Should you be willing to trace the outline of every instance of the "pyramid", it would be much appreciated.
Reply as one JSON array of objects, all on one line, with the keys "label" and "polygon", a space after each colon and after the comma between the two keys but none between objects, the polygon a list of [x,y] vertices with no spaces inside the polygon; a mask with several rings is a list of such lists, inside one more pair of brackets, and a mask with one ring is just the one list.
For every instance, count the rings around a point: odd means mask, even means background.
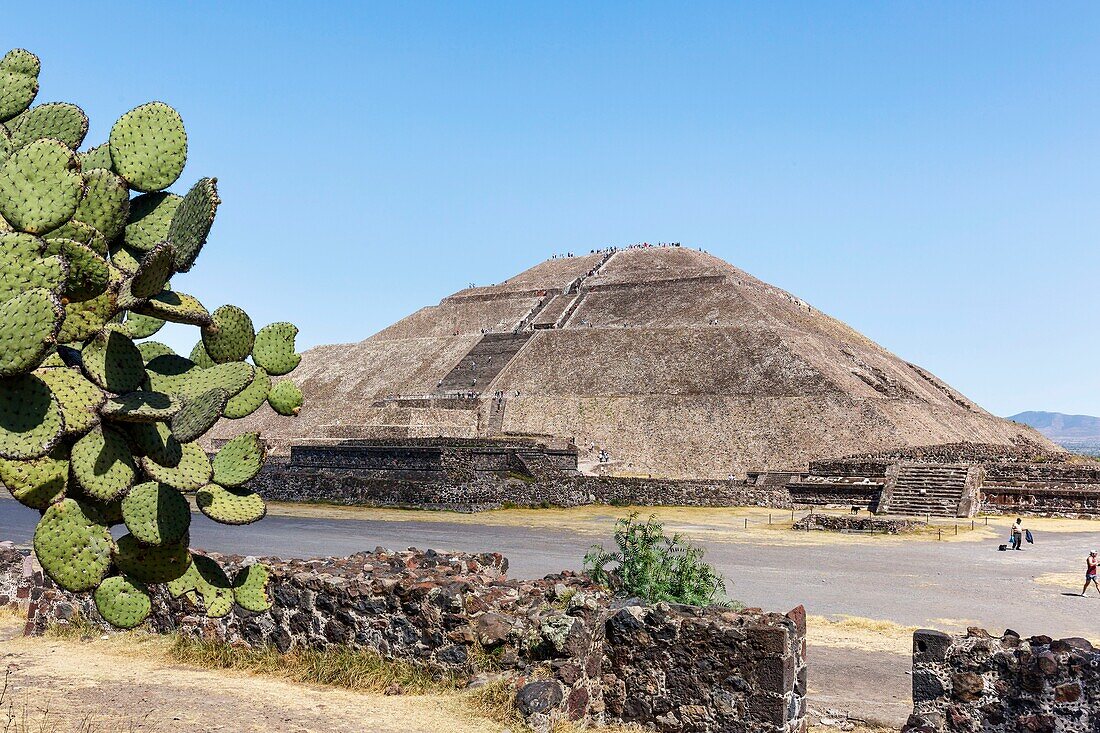
[{"label": "pyramid", "polygon": [[259,429],[277,454],[299,441],[425,437],[486,438],[535,437],[576,443],[583,469],[593,472],[662,477],[723,477],[756,470],[798,470],[814,459],[947,443],[1036,444],[1052,452],[1058,448],[1028,427],[993,416],[929,372],[894,355],[860,333],[787,292],[763,282],[709,254],[683,247],[650,247],[550,259],[496,286],[468,288],[422,309],[358,343],[319,346],[306,352],[295,376],[307,403],[297,420],[278,420],[266,406],[248,418],[219,424],[215,437]]}]

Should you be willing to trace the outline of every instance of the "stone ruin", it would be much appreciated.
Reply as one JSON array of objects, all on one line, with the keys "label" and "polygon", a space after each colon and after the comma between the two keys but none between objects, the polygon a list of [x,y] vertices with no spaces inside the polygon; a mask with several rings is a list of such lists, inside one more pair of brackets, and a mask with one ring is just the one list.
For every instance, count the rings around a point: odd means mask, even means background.
[{"label": "stone ruin", "polygon": [[1043,635],[1024,638],[1009,630],[999,638],[972,627],[965,636],[955,637],[936,631],[922,630],[915,633],[913,651],[913,687],[914,711],[902,733],[1094,733],[1100,729],[1100,653],[1088,640],[1077,638],[1054,640]]},{"label": "stone ruin", "polygon": [[[156,596],[151,628],[237,644],[270,645],[284,652],[299,647],[352,646],[486,682],[486,669],[478,670],[478,660],[494,675],[515,681],[517,708],[536,730],[547,730],[558,720],[637,723],[663,733],[716,733],[733,730],[751,733],[799,733],[806,725],[805,615],[801,607],[785,615],[752,610],[737,611],[615,599],[585,578],[568,572],[532,581],[508,580],[506,559],[498,554],[459,554],[415,551],[393,552],[381,549],[344,558],[284,561],[270,558],[272,610],[256,614],[237,607],[223,619],[209,619],[162,593]],[[14,549],[0,549],[0,605],[13,601],[28,609],[27,633],[43,633],[50,625],[79,616],[106,627],[89,597],[58,590],[34,565],[32,558]],[[240,557],[218,557],[230,570],[244,562]]]}]

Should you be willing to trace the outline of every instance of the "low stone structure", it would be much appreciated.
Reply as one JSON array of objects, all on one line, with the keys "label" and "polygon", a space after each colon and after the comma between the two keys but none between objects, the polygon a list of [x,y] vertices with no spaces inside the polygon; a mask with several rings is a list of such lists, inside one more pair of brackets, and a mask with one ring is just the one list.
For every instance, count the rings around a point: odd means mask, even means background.
[{"label": "low stone structure", "polygon": [[904,519],[894,519],[812,513],[795,522],[791,527],[796,530],[808,531],[863,532],[873,534],[898,534],[912,531],[918,526],[917,522]]},{"label": "low stone structure", "polygon": [[914,711],[902,733],[938,733],[945,731],[996,733],[1092,733],[1100,729],[1100,653],[1086,640],[1078,638],[1056,640],[1043,636],[1024,638],[1009,630],[998,638],[974,627],[965,636],[953,637],[938,631],[920,630],[913,635],[913,687]]},{"label": "low stone structure", "polygon": [[[508,580],[506,559],[498,554],[448,554],[416,551],[392,552],[381,549],[344,558],[284,561],[270,558],[272,610],[256,614],[237,607],[224,619],[209,619],[162,593],[155,598],[151,627],[232,643],[270,645],[284,652],[299,647],[321,648],[346,645],[420,663],[434,669],[473,675],[486,669],[517,681],[517,706],[535,728],[545,730],[560,719],[639,723],[663,733],[717,733],[734,729],[751,733],[794,733],[804,730],[806,717],[805,615],[801,607],[786,615],[662,604],[650,605],[613,598],[583,577],[568,572],[532,581]],[[28,633],[41,633],[51,624],[79,615],[102,625],[90,597],[59,591],[20,551],[0,548],[0,592],[28,607]],[[247,561],[236,557],[217,558],[231,570]]]}]

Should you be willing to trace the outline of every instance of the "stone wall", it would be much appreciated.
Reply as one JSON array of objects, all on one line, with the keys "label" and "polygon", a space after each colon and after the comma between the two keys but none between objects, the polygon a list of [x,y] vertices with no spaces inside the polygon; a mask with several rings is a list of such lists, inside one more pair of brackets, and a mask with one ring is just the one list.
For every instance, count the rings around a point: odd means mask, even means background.
[{"label": "stone wall", "polygon": [[447,480],[425,482],[403,479],[397,475],[381,479],[358,471],[297,468],[271,461],[248,486],[268,499],[289,502],[309,501],[356,505],[478,511],[511,506],[550,506],[571,507],[596,503],[625,505],[678,506],[767,506],[787,509],[792,506],[789,493],[781,486],[752,486],[742,481],[650,479],[576,475],[534,479],[489,473],[477,473],[459,481]]},{"label": "stone wall", "polygon": [[919,524],[911,520],[901,519],[887,519],[846,515],[809,514],[791,525],[793,529],[806,531],[865,532],[871,534],[898,534],[913,531]]},{"label": "stone wall", "polygon": [[883,483],[870,483],[864,484],[839,481],[807,481],[788,483],[787,488],[792,502],[799,505],[857,507],[874,511],[880,506],[883,489]]},{"label": "stone wall", "polygon": [[[662,733],[716,733],[733,730],[755,733],[794,733],[804,730],[806,712],[805,615],[801,607],[786,615],[617,600],[584,578],[567,572],[532,581],[508,580],[506,560],[498,554],[447,554],[415,551],[393,552],[381,549],[344,558],[285,561],[270,558],[272,610],[260,614],[237,608],[223,620],[199,616],[184,601],[157,594],[151,627],[227,642],[274,646],[280,650],[350,646],[460,674],[485,676],[486,670],[515,681],[517,706],[536,729],[547,730],[557,719],[639,723]],[[91,599],[59,591],[39,571],[28,573],[24,554],[0,549],[0,589],[18,586],[29,609],[28,632],[37,633],[78,613],[102,625]],[[231,571],[248,560],[235,557],[218,557]]]},{"label": "stone wall", "polygon": [[1087,640],[1076,638],[1057,640],[1041,636],[1024,639],[1008,630],[999,639],[973,627],[966,636],[953,638],[938,631],[920,630],[914,634],[913,661],[913,687],[914,711],[902,733],[938,733],[942,731],[985,733],[1094,733],[1100,729],[1100,654]]}]

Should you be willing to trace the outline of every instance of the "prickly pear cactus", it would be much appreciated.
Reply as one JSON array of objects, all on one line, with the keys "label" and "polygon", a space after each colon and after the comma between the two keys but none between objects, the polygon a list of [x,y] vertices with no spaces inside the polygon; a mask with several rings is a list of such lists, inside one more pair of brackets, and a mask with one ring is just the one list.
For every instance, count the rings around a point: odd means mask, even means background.
[{"label": "prickly pear cactus", "polygon": [[[150,585],[159,584],[213,616],[226,615],[237,604],[253,612],[268,608],[267,569],[254,564],[230,579],[214,560],[188,549],[192,512],[185,495],[193,492],[196,506],[208,519],[233,526],[258,521],[267,512],[263,499],[245,486],[261,469],[265,450],[257,433],[239,436],[211,457],[197,441],[220,420],[244,418],[267,403],[280,414],[294,416],[301,407],[301,392],[290,380],[272,381],[297,367],[294,325],[280,321],[256,331],[249,316],[237,306],[224,305],[211,312],[194,297],[176,289],[172,277],[190,271],[208,238],[219,203],[215,178],[202,178],[180,193],[167,192],[182,176],[189,142],[180,115],[169,105],[156,101],[127,112],[113,125],[107,142],[78,151],[89,128],[84,112],[70,103],[33,104],[38,91],[39,59],[21,48],[0,57],[0,478],[16,500],[43,515],[34,534],[34,549],[45,571],[59,586],[74,592],[91,592],[104,619],[126,629],[141,624],[152,610]],[[189,359],[149,340],[166,321],[198,327],[199,340]]]}]

